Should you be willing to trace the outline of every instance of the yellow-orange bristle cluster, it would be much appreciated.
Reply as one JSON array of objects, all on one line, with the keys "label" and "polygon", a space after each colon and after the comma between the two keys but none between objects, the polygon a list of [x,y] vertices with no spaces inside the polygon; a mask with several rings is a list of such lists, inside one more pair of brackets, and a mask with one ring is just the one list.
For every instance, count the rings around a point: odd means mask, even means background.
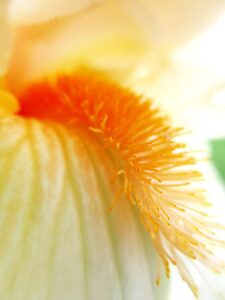
[{"label": "yellow-orange bristle cluster", "polygon": [[21,116],[34,117],[42,120],[58,122],[71,128],[83,128],[95,138],[102,148],[107,148],[111,150],[120,162],[115,168],[116,179],[120,175],[123,179],[123,189],[126,196],[131,202],[139,207],[142,222],[148,231],[169,276],[169,262],[176,264],[183,278],[190,286],[196,295],[197,289],[193,280],[181,258],[183,254],[193,259],[197,259],[220,272],[221,265],[213,260],[213,256],[209,248],[220,241],[215,241],[210,222],[204,214],[204,209],[208,205],[201,190],[191,188],[191,181],[201,179],[201,173],[190,168],[196,163],[196,158],[190,157],[185,148],[185,144],[175,142],[176,135],[180,134],[181,129],[173,128],[166,117],[162,117],[159,110],[154,108],[152,100],[146,100],[119,86],[101,77],[91,74],[81,73],[70,76],[61,76],[53,83],[45,81],[29,86],[19,97],[21,108]]}]

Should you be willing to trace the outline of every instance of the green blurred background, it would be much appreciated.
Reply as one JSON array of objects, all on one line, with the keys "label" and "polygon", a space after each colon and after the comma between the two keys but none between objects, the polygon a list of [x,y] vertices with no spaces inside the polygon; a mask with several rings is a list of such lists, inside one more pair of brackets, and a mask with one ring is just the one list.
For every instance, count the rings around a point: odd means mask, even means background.
[{"label": "green blurred background", "polygon": [[218,172],[225,186],[225,138],[221,138],[223,139],[218,139],[210,141],[209,145],[210,147],[212,161]]}]

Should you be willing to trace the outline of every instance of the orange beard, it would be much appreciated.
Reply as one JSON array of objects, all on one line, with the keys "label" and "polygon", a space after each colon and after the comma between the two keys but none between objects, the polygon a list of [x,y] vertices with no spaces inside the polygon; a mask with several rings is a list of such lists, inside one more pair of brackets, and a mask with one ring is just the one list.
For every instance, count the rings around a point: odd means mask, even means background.
[{"label": "orange beard", "polygon": [[[120,193],[124,193],[130,202],[139,208],[141,219],[150,236],[163,263],[168,277],[170,272],[169,262],[176,264],[183,278],[189,285],[194,293],[198,292],[192,277],[182,260],[182,253],[192,259],[197,259],[219,272],[221,266],[211,259],[212,254],[206,243],[221,243],[213,238],[212,226],[204,211],[208,204],[202,191],[193,187],[191,183],[196,180],[202,179],[202,175],[191,168],[197,162],[186,150],[186,145],[175,141],[176,136],[183,131],[179,128],[173,128],[167,117],[162,117],[159,110],[155,108],[152,100],[146,100],[141,97],[101,76],[91,73],[81,72],[70,76],[64,75],[52,82],[44,81],[29,86],[18,96],[21,107],[19,114],[25,117],[34,118],[47,122],[55,122],[67,127],[74,134],[79,134],[94,145],[104,163],[107,172],[120,186]],[[113,168],[113,174],[108,166],[108,160]],[[115,196],[117,201],[119,196]]]}]

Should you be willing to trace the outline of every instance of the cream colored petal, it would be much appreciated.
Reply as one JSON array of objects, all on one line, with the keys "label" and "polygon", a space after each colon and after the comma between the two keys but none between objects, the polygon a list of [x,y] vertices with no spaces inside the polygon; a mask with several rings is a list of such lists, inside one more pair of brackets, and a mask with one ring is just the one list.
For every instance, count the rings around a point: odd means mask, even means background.
[{"label": "cream colored petal", "polygon": [[[168,1],[160,0],[156,1],[152,0],[112,0],[125,8],[126,12],[134,18],[142,27],[145,34],[149,35],[150,40],[156,44],[167,48],[172,47],[182,44],[193,38],[195,34],[207,28],[221,13],[225,8],[224,0],[217,0],[216,2],[212,0],[188,0],[176,0]],[[55,0],[29,0],[12,0],[10,7],[10,18],[13,23],[22,24],[30,24],[39,23],[51,20],[58,17],[74,14],[100,2],[110,2],[111,0]]]},{"label": "cream colored petal", "polygon": [[204,32],[199,35],[188,44],[178,49],[166,57],[165,56],[160,60],[156,58],[150,69],[148,66],[153,59],[150,57],[146,57],[130,78],[127,79],[127,84],[131,86],[139,92],[149,96],[155,100],[174,120],[180,126],[185,126],[190,129],[195,131],[201,139],[207,140],[211,138],[225,137],[225,128],[224,124],[225,112],[225,57],[224,59],[225,45],[223,35],[225,28],[225,12],[221,17]]},{"label": "cream colored petal", "polygon": [[11,54],[12,44],[13,39],[14,35],[13,31],[8,22],[7,17],[7,9],[8,1],[6,0],[1,0],[0,3],[0,53],[0,86],[1,84],[1,78],[5,73],[6,72],[10,57]]},{"label": "cream colored petal", "polygon": [[[187,45],[177,50],[173,56],[173,63],[179,71],[183,71],[185,80],[187,76],[191,79],[186,80],[186,91],[191,90],[196,91],[195,94],[187,101],[191,104],[186,114],[186,120],[192,113],[192,124],[197,127],[203,136],[212,138],[225,137],[225,128],[224,124],[225,112],[225,59],[224,55],[225,49],[224,35],[225,25],[225,11],[212,26]],[[183,85],[185,84],[183,79]],[[189,89],[187,86],[189,83]]]},{"label": "cream colored petal", "polygon": [[83,14],[61,20],[57,20],[46,25],[35,26],[21,29],[18,34],[13,56],[9,78],[12,85],[20,85],[27,81],[39,78],[46,74],[66,71],[70,71],[79,66],[86,66],[106,71],[110,71],[111,75],[122,74],[138,63],[139,59],[145,52],[148,47],[148,42],[141,32],[138,26],[120,5],[111,1],[107,1],[101,5],[92,7]]},{"label": "cream colored petal", "polygon": [[56,18],[64,17],[64,16],[76,14],[85,9],[102,1],[103,0],[11,0],[9,11],[9,17],[11,22],[18,25],[25,24],[29,24],[40,23],[50,21]]},{"label": "cream colored petal", "polygon": [[174,48],[183,45],[192,39],[198,34],[208,28],[225,10],[225,0],[171,0],[167,1],[163,0],[121,0],[121,3],[126,6],[127,12],[131,14],[141,25],[143,29],[149,36],[154,45],[159,46],[157,47]]},{"label": "cream colored petal", "polygon": [[[163,58],[170,56],[171,52],[179,46],[184,44],[204,29],[209,27],[225,9],[225,2],[221,0],[216,2],[212,1],[181,1],[175,0],[171,1],[121,0],[106,0],[97,5],[91,6],[80,14],[71,17],[53,21],[49,24],[45,24],[27,27],[20,29],[17,38],[9,76],[11,84],[15,87],[29,80],[36,79],[51,72],[72,70],[79,65],[84,65],[106,71],[119,80],[133,72],[143,57],[148,57],[145,61],[146,68],[151,69],[160,64]],[[41,4],[48,6],[50,2],[40,1],[40,13],[34,15],[45,15],[45,11],[58,12],[58,6],[45,10]],[[61,12],[69,8],[70,4],[64,3]]]},{"label": "cream colored petal", "polygon": [[212,75],[212,70],[201,69],[194,67],[180,65],[173,62],[169,62],[168,65],[162,66],[158,65],[159,69],[154,69],[153,72],[146,76],[142,77],[141,71],[127,81],[127,85],[133,87],[138,92],[155,100],[155,103],[163,109],[165,113],[169,115],[177,126],[182,126],[195,133],[198,137],[204,141],[214,138],[225,137],[225,128],[224,124],[225,112],[225,103],[224,99],[225,90],[223,81],[219,82],[215,81]]},{"label": "cream colored petal", "polygon": [[33,120],[24,120],[18,117],[2,118],[0,124],[0,235],[0,300],[38,300],[42,299],[53,300],[85,300],[90,299],[97,300],[123,299],[132,300],[155,300],[160,299],[160,293],[166,294],[168,289],[163,286],[157,290],[154,283],[155,273],[156,256],[144,229],[130,204],[123,198],[111,213],[108,209],[112,199],[111,185],[107,181],[100,161],[94,154],[92,149],[79,138],[68,134],[64,129],[55,125],[48,126]]}]

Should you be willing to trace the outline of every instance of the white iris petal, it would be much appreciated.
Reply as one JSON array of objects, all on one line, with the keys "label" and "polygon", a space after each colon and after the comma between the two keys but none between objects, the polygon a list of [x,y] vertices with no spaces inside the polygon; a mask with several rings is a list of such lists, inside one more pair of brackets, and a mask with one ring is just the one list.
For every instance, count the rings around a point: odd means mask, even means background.
[{"label": "white iris petal", "polygon": [[10,299],[15,300],[27,299],[32,300],[48,299],[49,300],[100,299],[154,300],[160,299],[159,293],[164,293],[167,289],[155,289],[154,285],[156,256],[151,246],[144,228],[136,218],[134,210],[126,200],[122,199],[110,214],[108,209],[113,196],[110,184],[107,180],[100,162],[89,147],[78,137],[69,135],[61,126],[47,126],[33,120],[24,120],[18,117],[2,118],[0,126],[0,164],[1,168],[0,193],[0,266],[0,298],[6,300]]}]

